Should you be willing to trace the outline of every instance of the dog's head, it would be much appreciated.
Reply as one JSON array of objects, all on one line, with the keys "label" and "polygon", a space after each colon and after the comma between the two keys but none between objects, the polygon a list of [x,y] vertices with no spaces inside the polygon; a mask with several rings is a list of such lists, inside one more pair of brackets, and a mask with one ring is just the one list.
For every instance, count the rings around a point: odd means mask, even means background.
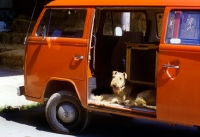
[{"label": "dog's head", "polygon": [[125,87],[126,80],[127,78],[127,74],[125,72],[121,73],[123,72],[113,71],[112,79],[111,84],[110,84],[112,88],[114,93],[117,94],[115,93],[119,94]]}]

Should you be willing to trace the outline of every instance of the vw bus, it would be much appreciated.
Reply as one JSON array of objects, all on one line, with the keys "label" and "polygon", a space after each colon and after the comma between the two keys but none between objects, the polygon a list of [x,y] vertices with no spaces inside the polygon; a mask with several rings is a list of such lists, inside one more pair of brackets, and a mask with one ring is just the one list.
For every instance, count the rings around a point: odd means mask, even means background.
[{"label": "vw bus", "polygon": [[[184,0],[180,1],[158,0],[151,0],[136,1],[130,0],[122,1],[118,0],[114,1],[102,0],[98,1],[90,0],[75,0],[71,1],[61,0],[55,0],[44,6],[30,37],[27,39],[25,52],[24,73],[24,86],[18,88],[18,95],[24,95],[27,100],[43,103],[46,98],[48,100],[45,111],[47,120],[52,129],[58,133],[71,134],[79,133],[88,125],[92,111],[102,112],[125,117],[132,117],[165,122],[170,123],[187,125],[200,127],[200,72],[200,4],[199,0]],[[134,85],[147,88],[154,88],[156,91],[156,109],[129,107],[117,104],[112,104],[102,105],[90,99],[91,94],[97,95],[112,94],[112,88],[109,86],[112,78],[112,71],[126,72],[128,81]]]}]

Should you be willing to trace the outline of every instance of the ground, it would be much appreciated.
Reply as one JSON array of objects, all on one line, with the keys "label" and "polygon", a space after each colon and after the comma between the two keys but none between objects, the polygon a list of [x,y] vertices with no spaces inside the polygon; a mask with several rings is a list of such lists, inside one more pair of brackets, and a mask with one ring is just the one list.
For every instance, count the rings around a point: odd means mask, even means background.
[{"label": "ground", "polygon": [[0,110],[6,107],[11,107],[15,108],[19,107],[18,108],[25,105],[32,105],[36,103],[31,101],[26,100],[24,96],[17,96],[17,87],[22,86],[24,85],[24,81],[23,72],[18,70],[14,70],[6,68],[0,68]]}]

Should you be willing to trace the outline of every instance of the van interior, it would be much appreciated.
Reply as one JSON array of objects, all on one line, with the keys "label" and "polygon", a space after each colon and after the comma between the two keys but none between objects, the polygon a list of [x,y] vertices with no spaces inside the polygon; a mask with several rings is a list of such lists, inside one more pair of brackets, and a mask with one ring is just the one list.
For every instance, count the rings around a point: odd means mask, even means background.
[{"label": "van interior", "polygon": [[131,107],[127,107],[123,105],[115,104],[110,104],[102,106],[93,100],[90,99],[91,95],[114,94],[110,85],[112,78],[112,71],[126,72],[127,76],[128,76],[127,80],[134,85],[137,85],[139,90],[141,91],[145,89],[152,88],[156,89],[157,60],[159,53],[160,34],[161,30],[162,19],[164,11],[164,7],[97,7],[94,22],[93,29],[93,33],[91,45],[90,56],[90,68],[92,76],[88,81],[88,106],[91,107],[113,109],[121,111],[127,111],[131,113],[140,113],[155,116],[156,109],[143,108]]}]

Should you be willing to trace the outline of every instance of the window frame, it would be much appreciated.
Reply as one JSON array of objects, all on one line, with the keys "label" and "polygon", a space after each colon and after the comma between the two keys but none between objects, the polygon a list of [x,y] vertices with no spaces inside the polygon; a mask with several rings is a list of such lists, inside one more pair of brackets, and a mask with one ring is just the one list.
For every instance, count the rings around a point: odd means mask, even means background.
[{"label": "window frame", "polygon": [[[46,32],[46,37],[53,37],[66,38],[82,38],[84,37],[84,33],[85,25],[87,17],[88,12],[87,8],[46,8],[46,9],[43,14],[42,18],[40,20],[40,22],[39,22],[35,32],[35,36],[38,37],[42,37],[44,36],[40,35],[37,34],[40,26],[43,19],[43,18],[49,9],[50,11],[48,17],[48,21],[45,23],[47,23]],[[83,21],[83,25],[81,29],[82,29],[81,35],[80,37],[76,37],[73,35],[72,35],[69,37],[68,36],[70,35],[64,36],[49,36],[49,32],[50,34],[49,29],[51,28],[49,28],[51,25],[52,11],[54,10],[72,10],[70,11],[75,10],[84,10],[85,12],[85,16]],[[66,32],[68,31],[63,31]],[[78,31],[77,29],[76,31]]]},{"label": "window frame", "polygon": [[[145,19],[145,23],[146,27],[145,25],[145,31],[143,33],[145,34],[147,26],[147,20],[148,22],[147,18],[148,20],[147,14],[145,10],[106,10],[102,11],[105,12],[105,15],[103,23],[104,22],[102,25],[102,35],[105,36],[115,36],[114,31],[115,28],[113,28],[114,26],[113,27],[114,23],[112,25],[112,30],[113,34],[112,35],[108,35],[104,34],[104,28],[106,20],[106,16],[107,12],[121,12],[119,13],[126,12],[139,12],[144,13]],[[122,28],[121,25],[120,27]],[[113,18],[112,19],[113,21]]]},{"label": "window frame", "polygon": [[[162,31],[162,19],[163,21],[164,13],[162,12],[156,12],[155,16],[156,20],[156,29],[157,37],[160,39]],[[158,20],[157,16],[158,14],[162,14],[161,24],[160,29],[160,36],[159,33],[158,24]]]}]

